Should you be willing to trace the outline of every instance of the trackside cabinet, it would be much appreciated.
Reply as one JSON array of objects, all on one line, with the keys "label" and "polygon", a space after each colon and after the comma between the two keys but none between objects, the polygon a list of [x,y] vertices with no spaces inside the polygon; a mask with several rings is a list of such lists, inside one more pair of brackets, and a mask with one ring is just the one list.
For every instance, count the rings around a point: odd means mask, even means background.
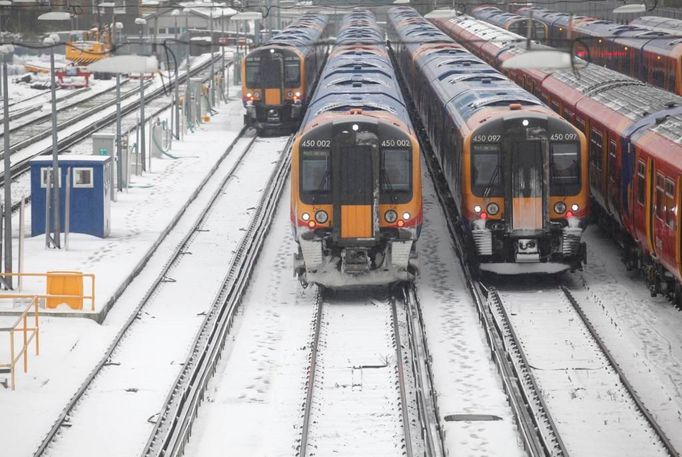
[{"label": "trackside cabinet", "polygon": [[[87,234],[103,238],[110,234],[110,201],[112,189],[111,175],[112,158],[107,156],[65,155],[59,157],[59,181],[61,220],[61,231],[65,230],[66,188],[67,173],[70,169],[70,232]],[[30,160],[31,176],[31,233],[33,237],[45,233],[45,224],[46,196],[48,175],[52,169],[52,158],[47,155]]]}]

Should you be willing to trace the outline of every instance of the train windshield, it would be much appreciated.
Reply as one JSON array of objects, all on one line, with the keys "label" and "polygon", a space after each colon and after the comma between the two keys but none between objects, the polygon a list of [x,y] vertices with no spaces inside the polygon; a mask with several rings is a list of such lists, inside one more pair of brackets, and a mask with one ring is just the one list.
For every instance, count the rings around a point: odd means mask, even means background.
[{"label": "train windshield", "polygon": [[472,191],[474,195],[481,197],[498,197],[503,196],[502,182],[501,177],[500,146],[497,144],[473,144],[471,158],[472,166]]},{"label": "train windshield", "polygon": [[261,60],[260,56],[251,56],[246,59],[246,85],[249,87],[256,87],[260,82],[260,64]]},{"label": "train windshield", "polygon": [[330,150],[303,150],[301,154],[301,199],[304,203],[313,204],[331,203],[331,184],[330,161]]},{"label": "train windshield", "polygon": [[550,193],[552,196],[569,195],[577,195],[580,191],[580,174],[579,143],[552,143],[550,146]]},{"label": "train windshield", "polygon": [[382,149],[381,154],[381,203],[403,203],[409,201],[411,197],[411,151],[408,149]]},{"label": "train windshield", "polygon": [[287,56],[285,59],[285,87],[290,88],[295,88],[300,86],[301,75],[300,72],[300,65],[299,58],[295,56]]}]

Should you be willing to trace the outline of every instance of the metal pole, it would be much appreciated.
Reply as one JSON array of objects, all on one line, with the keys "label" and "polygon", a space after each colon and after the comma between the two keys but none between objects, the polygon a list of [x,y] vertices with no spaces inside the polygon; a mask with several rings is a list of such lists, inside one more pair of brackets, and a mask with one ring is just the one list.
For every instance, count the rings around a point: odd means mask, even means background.
[{"label": "metal pole", "polygon": [[213,5],[211,2],[210,7],[210,22],[209,26],[210,32],[210,104],[209,111],[215,104],[215,96],[214,73],[213,50]]},{"label": "metal pole", "polygon": [[70,218],[70,214],[71,180],[71,168],[68,168],[67,170],[65,192],[66,190],[65,199],[65,249],[68,250],[69,248]]},{"label": "metal pole", "polygon": [[[7,274],[12,272],[12,256],[11,233],[12,222],[11,213],[11,183],[12,179],[11,170],[10,151],[9,116],[7,62],[7,55],[2,54],[2,84],[4,97],[3,100],[3,111],[4,115],[3,124],[4,133],[3,137],[4,147],[4,170],[5,174],[4,187],[4,203],[6,210],[4,215],[5,227],[4,242],[5,246],[4,255],[4,270]],[[11,288],[12,281],[11,276],[5,279],[6,283]]]},{"label": "metal pole", "polygon": [[116,73],[116,78],[116,158],[118,166],[117,169],[117,186],[119,191],[123,191],[123,169],[124,163],[122,153],[123,155],[121,140],[122,136],[121,129],[121,95],[120,91],[121,79],[120,73]]},{"label": "metal pole", "polygon": [[[146,148],[145,141],[146,143],[145,134],[145,112],[144,89],[144,74],[140,72],[140,142],[137,144],[140,150],[142,165],[142,171],[146,171]],[[143,26],[141,26],[140,31],[140,42],[143,43]]]},{"label": "metal pole", "polygon": [[[179,121],[180,117],[179,98],[179,69],[177,65],[178,64],[177,60],[174,60],[175,64],[175,135],[178,140],[180,137]],[[176,49],[178,49],[177,42],[178,44],[178,32],[177,15],[175,15],[175,35]]]},{"label": "metal pole", "polygon": [[54,247],[61,248],[60,198],[59,185],[58,141],[57,130],[56,90],[54,54],[54,43],[52,44],[50,55],[51,87],[52,123],[52,178],[53,224],[53,239]]},{"label": "metal pole", "polygon": [[277,0],[277,29],[281,31],[282,29],[281,15],[280,0]]}]

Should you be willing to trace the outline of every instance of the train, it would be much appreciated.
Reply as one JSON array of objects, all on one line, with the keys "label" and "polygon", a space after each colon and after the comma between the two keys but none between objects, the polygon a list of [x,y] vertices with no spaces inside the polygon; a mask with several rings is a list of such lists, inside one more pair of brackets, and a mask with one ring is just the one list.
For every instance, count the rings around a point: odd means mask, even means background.
[{"label": "train", "polygon": [[416,245],[421,230],[423,214],[419,144],[392,64],[385,45],[384,32],[378,25],[375,16],[369,10],[357,9],[342,18],[336,38],[336,44],[320,77],[320,81],[292,146],[290,217],[298,251],[294,255],[294,272],[303,285],[314,284],[328,288],[384,285],[413,280],[418,271]]},{"label": "train", "polygon": [[604,66],[679,95],[682,94],[682,38],[679,33],[672,35],[668,33],[634,25],[625,25],[601,19],[581,16],[573,17],[567,13],[562,13],[534,7],[524,7],[517,10],[519,15],[532,17],[548,26],[548,45],[565,48],[570,38],[579,40],[574,49],[577,55],[586,59],[595,64]]},{"label": "train", "polygon": [[479,6],[472,9],[472,15],[478,19],[485,21],[504,29],[523,36],[528,36],[529,21],[531,22],[530,27],[531,34],[530,38],[539,42],[545,42],[548,37],[548,27],[545,23],[532,18],[505,11],[493,6]]},{"label": "train", "polygon": [[246,112],[244,116],[244,125],[256,128],[260,133],[292,133],[296,131],[302,119],[309,101],[309,96],[314,90],[328,53],[327,38],[329,21],[327,16],[314,13],[305,13],[296,21],[264,44],[248,53],[243,60],[241,65],[242,99]]},{"label": "train", "polygon": [[474,254],[467,260],[480,270],[500,274],[535,273],[554,273],[581,268],[586,256],[586,248],[581,236],[589,213],[589,199],[587,141],[582,132],[558,115],[536,98],[467,50],[422,17],[412,7],[393,7],[388,12],[388,37],[417,111],[421,119],[460,217],[459,223],[466,239],[467,251]]},{"label": "train", "polygon": [[[532,92],[580,130],[589,140],[589,181],[593,203],[591,207],[595,218],[623,247],[624,259],[628,268],[642,270],[652,295],[665,294],[678,304],[682,304],[682,213],[679,209],[682,200],[682,97],[600,66],[588,65],[575,74],[572,69],[556,70],[550,73],[537,69],[516,69],[507,71],[507,75]],[[432,21],[450,37],[465,44],[470,51],[498,68],[508,59],[528,50],[503,44],[516,41],[520,36],[466,16],[453,18],[437,18]],[[483,36],[492,39],[481,42]]]}]

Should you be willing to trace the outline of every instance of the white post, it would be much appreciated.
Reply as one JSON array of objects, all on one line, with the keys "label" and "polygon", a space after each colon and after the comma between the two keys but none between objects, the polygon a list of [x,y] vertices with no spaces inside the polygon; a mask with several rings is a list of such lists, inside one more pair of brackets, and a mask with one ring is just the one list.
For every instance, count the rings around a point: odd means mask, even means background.
[{"label": "white post", "polygon": [[[70,211],[71,189],[71,168],[68,168],[66,176],[65,197],[65,249],[68,250],[69,248],[70,218]],[[112,193],[114,192],[112,188]]]},{"label": "white post", "polygon": [[[46,189],[45,212],[45,247],[50,249],[50,229],[51,225],[50,220],[51,183],[51,173],[47,173],[46,178]],[[41,167],[41,181],[42,177],[43,170]]]},{"label": "white post", "polygon": [[19,234],[18,257],[18,272],[21,274],[18,278],[18,290],[21,291],[23,283],[21,273],[23,273],[24,242],[25,236],[24,232],[25,228],[25,198],[23,196],[20,204],[19,217]]}]

